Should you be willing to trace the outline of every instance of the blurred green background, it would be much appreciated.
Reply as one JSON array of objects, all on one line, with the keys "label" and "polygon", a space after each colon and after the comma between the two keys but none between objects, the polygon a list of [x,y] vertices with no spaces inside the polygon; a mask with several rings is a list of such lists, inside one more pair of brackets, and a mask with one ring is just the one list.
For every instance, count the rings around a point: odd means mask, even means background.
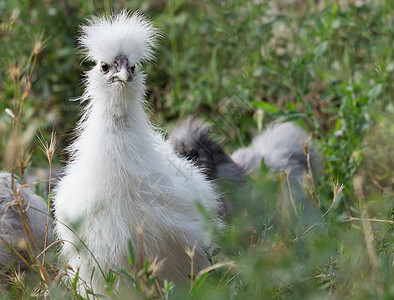
[{"label": "blurred green background", "polygon": [[[192,114],[214,123],[215,138],[230,152],[249,143],[252,137],[273,120],[291,120],[311,133],[324,158],[324,173],[316,184],[322,214],[331,207],[333,196],[332,182],[337,181],[345,186],[338,202],[308,234],[294,241],[293,223],[281,224],[274,184],[261,178],[256,180],[255,191],[245,199],[245,216],[233,223],[223,243],[225,250],[217,259],[224,261],[231,258],[240,264],[236,273],[218,271],[188,296],[222,298],[326,298],[389,299],[394,297],[393,273],[394,255],[393,233],[394,135],[394,2],[390,0],[372,1],[365,0],[311,1],[284,0],[272,1],[257,0],[203,1],[15,1],[0,1],[0,169],[10,170],[7,151],[11,150],[12,114],[17,116],[22,98],[24,102],[21,117],[22,152],[19,159],[27,159],[25,172],[49,165],[35,135],[39,129],[47,139],[53,127],[57,134],[57,149],[53,164],[59,164],[67,158],[62,150],[71,142],[73,126],[78,119],[81,104],[69,100],[82,95],[82,73],[91,66],[86,62],[81,63],[76,41],[79,26],[92,14],[107,13],[126,7],[131,10],[138,9],[150,17],[163,34],[157,53],[157,61],[144,68],[148,76],[148,99],[152,121],[169,131],[178,120]],[[241,243],[245,227],[252,228],[257,242],[252,246]],[[361,222],[348,217],[378,219],[385,222]],[[31,72],[31,89],[23,96]],[[267,197],[268,190],[274,197]],[[261,215],[251,212],[264,211]]]}]

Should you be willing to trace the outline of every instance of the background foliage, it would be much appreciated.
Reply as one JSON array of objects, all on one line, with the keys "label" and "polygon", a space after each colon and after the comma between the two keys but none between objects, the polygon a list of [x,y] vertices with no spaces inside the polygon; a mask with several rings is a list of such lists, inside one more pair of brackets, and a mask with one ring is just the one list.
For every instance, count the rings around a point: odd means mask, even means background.
[{"label": "background foliage", "polygon": [[[254,182],[251,192],[234,200],[244,207],[242,214],[234,219],[226,232],[220,237],[222,251],[213,258],[215,262],[235,261],[235,267],[215,269],[208,277],[200,278],[190,291],[167,284],[161,295],[153,295],[134,282],[141,297],[206,298],[326,298],[389,299],[394,297],[393,276],[394,253],[393,234],[394,106],[394,2],[386,0],[299,1],[295,0],[261,1],[133,1],[0,1],[0,169],[7,170],[16,162],[21,176],[48,164],[35,135],[39,127],[46,138],[54,127],[57,134],[57,149],[53,164],[58,165],[67,158],[61,150],[66,147],[79,111],[79,103],[68,101],[81,95],[81,74],[91,66],[80,62],[76,42],[78,27],[92,13],[116,11],[123,7],[143,10],[163,33],[155,64],[145,68],[149,76],[148,98],[153,122],[170,130],[176,121],[192,113],[213,123],[216,137],[229,152],[250,142],[251,138],[273,120],[292,120],[310,132],[324,157],[324,172],[315,187],[321,213],[310,229],[298,218],[288,217],[279,204],[278,187],[281,179],[272,178],[265,172],[249,180]],[[4,297],[19,295],[31,296],[37,279],[26,277],[23,287],[15,283],[3,291]],[[21,110],[21,153],[13,161],[12,115],[17,116]],[[66,293],[72,297],[72,284],[66,290],[50,287],[49,295],[55,297]],[[333,187],[333,181],[345,185],[342,193]]]}]

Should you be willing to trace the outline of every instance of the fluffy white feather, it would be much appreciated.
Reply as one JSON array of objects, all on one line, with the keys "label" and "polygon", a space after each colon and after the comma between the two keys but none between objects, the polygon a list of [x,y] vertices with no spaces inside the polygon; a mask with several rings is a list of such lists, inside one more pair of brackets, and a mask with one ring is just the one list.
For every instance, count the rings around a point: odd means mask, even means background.
[{"label": "fluffy white feather", "polygon": [[[217,210],[217,196],[213,187],[193,164],[177,156],[170,145],[151,125],[144,110],[145,76],[138,68],[128,70],[130,78],[111,82],[114,75],[121,77],[125,68],[118,72],[116,59],[127,57],[130,67],[152,58],[157,30],[152,27],[151,23],[140,15],[123,12],[109,18],[95,18],[86,26],[82,27],[81,45],[87,53],[88,57],[98,64],[87,73],[86,89],[82,99],[90,101],[76,131],[78,136],[69,149],[72,157],[57,188],[54,201],[56,217],[58,221],[56,228],[59,238],[65,241],[60,256],[75,270],[80,269],[80,277],[89,283],[95,292],[103,292],[103,278],[99,271],[97,262],[106,274],[110,268],[123,268],[128,266],[128,240],[132,241],[134,248],[143,253],[145,257],[165,259],[164,268],[157,274],[159,278],[182,282],[187,281],[191,263],[184,249],[196,246],[195,264],[202,268],[209,265],[206,255],[209,243],[205,240],[205,234],[201,227],[203,220],[197,208],[198,201],[209,211]],[[142,226],[144,249],[138,249],[137,226]],[[109,65],[107,69],[102,67],[103,62]],[[128,65],[125,59],[121,64]],[[84,242],[88,249],[80,241]]]},{"label": "fluffy white feather", "polygon": [[130,63],[135,64],[138,62],[146,62],[150,60],[154,57],[154,50],[159,32],[147,19],[137,12],[131,15],[128,11],[124,10],[121,13],[107,17],[103,16],[99,17],[94,17],[89,21],[87,25],[81,26],[81,35],[79,38],[79,42],[87,58],[98,63],[102,61],[109,63],[113,62],[116,55],[120,53],[127,54]]}]

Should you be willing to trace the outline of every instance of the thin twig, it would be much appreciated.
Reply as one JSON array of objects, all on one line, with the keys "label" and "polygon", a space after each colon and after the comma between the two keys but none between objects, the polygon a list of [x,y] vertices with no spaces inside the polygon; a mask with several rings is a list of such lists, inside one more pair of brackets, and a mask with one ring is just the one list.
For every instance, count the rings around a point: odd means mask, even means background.
[{"label": "thin twig", "polygon": [[[38,139],[38,140],[41,145],[43,151],[47,158],[49,165],[49,169],[48,190],[47,213],[46,231],[44,244],[44,248],[46,248],[48,240],[49,226],[50,205],[51,203],[51,191],[52,169],[52,161],[56,143],[56,135],[54,129],[52,129],[51,137],[50,140],[49,144],[46,142],[41,131],[42,130],[39,130],[41,137],[37,135]],[[44,264],[45,262],[45,254],[44,252],[42,263]]]},{"label": "thin twig", "polygon": [[344,185],[343,184],[339,185],[339,183],[335,183],[334,186],[334,194],[333,201],[331,205],[325,213],[315,222],[299,236],[292,240],[292,242],[294,242],[298,240],[307,233],[321,221],[329,212],[333,207],[339,195],[342,191],[344,187]]},{"label": "thin twig", "polygon": [[296,286],[312,279],[318,278],[322,277],[322,274],[320,274],[318,275],[306,278],[289,286],[285,287],[276,293],[276,295],[272,298],[275,298],[285,291],[290,289]]},{"label": "thin twig", "polygon": [[197,244],[196,242],[195,242],[192,249],[186,249],[186,252],[190,259],[191,270],[190,275],[190,286],[189,293],[191,292],[194,286],[195,281],[194,280],[194,261],[195,251]]},{"label": "thin twig", "polygon": [[286,179],[289,191],[289,196],[295,215],[297,212],[295,202],[292,191],[289,179],[290,172],[291,172],[290,170],[286,170],[285,175],[286,173]]},{"label": "thin twig", "polygon": [[394,221],[386,220],[377,219],[363,218],[358,218],[350,216],[348,216],[348,217],[344,222],[358,221],[362,221],[377,222],[381,222],[385,223],[394,224]]},{"label": "thin twig", "polygon": [[315,205],[316,207],[320,209],[320,202],[319,197],[316,196],[316,190],[313,175],[310,158],[309,145],[311,137],[310,137],[304,142],[303,147],[304,153],[307,159],[307,172],[306,177],[308,184],[308,188],[312,201]]},{"label": "thin twig", "polygon": [[203,269],[197,274],[195,282],[196,281],[200,278],[200,277],[206,273],[219,268],[226,266],[231,267],[235,267],[236,265],[235,261],[227,261],[229,262],[218,263]]}]

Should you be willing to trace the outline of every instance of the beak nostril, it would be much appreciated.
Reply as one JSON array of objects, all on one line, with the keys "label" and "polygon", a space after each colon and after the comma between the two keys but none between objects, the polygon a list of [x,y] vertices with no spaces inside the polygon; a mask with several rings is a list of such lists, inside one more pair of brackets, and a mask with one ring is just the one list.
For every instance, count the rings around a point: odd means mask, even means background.
[{"label": "beak nostril", "polygon": [[119,54],[115,57],[113,64],[116,70],[114,74],[109,77],[108,82],[112,83],[120,81],[124,83],[125,83],[132,80],[133,76],[132,77],[133,73],[131,71],[130,73],[129,65],[129,61],[128,59],[125,55]]},{"label": "beak nostril", "polygon": [[124,55],[120,54],[116,56],[114,61],[114,65],[119,72],[121,68],[124,67],[127,69],[128,69],[129,63],[128,58]]}]

